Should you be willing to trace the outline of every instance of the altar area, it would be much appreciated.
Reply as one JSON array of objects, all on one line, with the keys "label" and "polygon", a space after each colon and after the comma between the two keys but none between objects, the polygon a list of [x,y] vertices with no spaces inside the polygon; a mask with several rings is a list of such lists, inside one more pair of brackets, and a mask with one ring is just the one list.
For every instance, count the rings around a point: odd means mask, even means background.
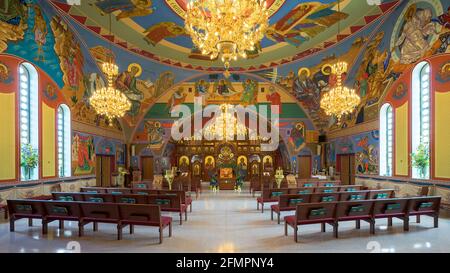
[{"label": "altar area", "polygon": [[242,187],[243,182],[248,182],[255,179],[260,180],[264,172],[274,175],[275,166],[282,166],[280,151],[266,152],[261,151],[261,140],[254,140],[212,141],[182,140],[174,143],[177,166],[179,172],[186,173],[192,184],[199,184],[200,181],[209,183],[212,188],[223,190],[234,190]]}]

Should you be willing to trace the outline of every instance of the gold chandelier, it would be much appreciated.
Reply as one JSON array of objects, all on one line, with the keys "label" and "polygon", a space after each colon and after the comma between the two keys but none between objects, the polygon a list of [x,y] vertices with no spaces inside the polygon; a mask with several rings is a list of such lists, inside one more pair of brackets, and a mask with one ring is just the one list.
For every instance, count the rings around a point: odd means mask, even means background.
[{"label": "gold chandelier", "polygon": [[207,139],[230,140],[234,139],[234,136],[245,136],[248,134],[248,130],[246,126],[239,121],[234,115],[233,110],[232,111],[233,106],[228,104],[223,104],[219,106],[221,111],[220,115],[218,117],[214,117],[214,121],[203,128],[203,134]]},{"label": "gold chandelier", "polygon": [[320,105],[327,115],[334,116],[337,118],[338,123],[339,123],[343,115],[352,113],[354,109],[358,106],[360,102],[360,98],[355,92],[355,90],[343,86],[342,79],[342,75],[347,72],[348,63],[344,62],[338,62],[332,66],[332,73],[336,75],[336,86],[331,90],[323,95],[320,102]]},{"label": "gold chandelier", "polygon": [[127,111],[131,108],[131,104],[128,98],[120,91],[115,88],[113,83],[114,79],[118,76],[118,66],[112,62],[104,62],[102,65],[102,69],[103,73],[107,76],[108,85],[99,89],[95,90],[90,98],[90,103],[92,107],[96,110],[97,114],[105,116],[109,121],[109,125],[112,126],[112,120],[116,118],[120,118],[124,116]]},{"label": "gold chandelier", "polygon": [[225,75],[229,74],[228,70],[232,60],[237,60],[239,56],[247,58],[247,51],[254,51],[256,46],[263,38],[268,27],[269,15],[267,9],[266,0],[195,0],[188,3],[185,19],[185,28],[190,35],[195,46],[200,50],[203,55],[209,55],[212,60],[221,56],[221,59],[226,69]]}]

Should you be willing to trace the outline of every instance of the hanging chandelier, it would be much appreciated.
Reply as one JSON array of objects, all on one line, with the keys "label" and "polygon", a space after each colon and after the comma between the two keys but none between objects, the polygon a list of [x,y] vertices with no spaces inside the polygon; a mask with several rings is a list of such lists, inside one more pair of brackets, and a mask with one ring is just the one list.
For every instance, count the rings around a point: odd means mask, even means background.
[{"label": "hanging chandelier", "polygon": [[185,28],[190,35],[195,46],[200,50],[203,55],[209,55],[212,60],[220,56],[226,70],[225,74],[228,78],[230,63],[233,60],[237,60],[239,55],[243,58],[247,58],[247,51],[254,51],[257,45],[263,38],[268,27],[269,15],[265,0],[194,0],[188,3],[185,19]]},{"label": "hanging chandelier", "polygon": [[347,72],[348,63],[344,62],[338,62],[332,66],[332,73],[336,75],[336,86],[328,92],[323,95],[320,102],[320,105],[327,115],[334,116],[337,118],[338,123],[339,123],[343,115],[352,113],[354,109],[358,106],[360,102],[360,98],[355,92],[355,90],[343,86],[342,79],[342,75]]},{"label": "hanging chandelier", "polygon": [[208,139],[229,140],[233,140],[235,136],[243,137],[247,135],[249,131],[246,126],[239,121],[234,115],[233,106],[228,104],[223,104],[219,106],[221,111],[220,115],[214,118],[212,122],[203,128],[203,135]]},{"label": "hanging chandelier", "polygon": [[118,66],[112,62],[106,62],[102,64],[102,72],[106,75],[108,83],[106,87],[95,90],[90,98],[90,104],[95,110],[99,115],[104,115],[109,121],[110,126],[112,126],[112,120],[116,118],[120,118],[124,116],[127,111],[131,108],[131,104],[128,98],[120,91],[115,88],[113,82],[118,74]]},{"label": "hanging chandelier", "polygon": [[[335,116],[337,119],[337,124],[340,124],[341,119],[344,115],[352,113],[357,106],[359,105],[360,101],[360,97],[356,93],[354,89],[351,89],[344,86],[343,85],[342,75],[347,72],[348,67],[348,63],[344,62],[338,62],[331,66],[332,72],[336,77],[336,85],[329,91],[322,96],[320,103],[321,108],[324,110],[327,115],[331,116]],[[339,14],[341,11],[340,0],[338,0],[337,4]],[[338,27],[337,38],[340,34],[340,19],[338,22]]]},{"label": "hanging chandelier", "polygon": [[[119,73],[119,69],[117,65],[111,59],[103,63],[101,69],[107,79],[107,86],[96,90],[95,89],[92,95],[89,99],[90,104],[95,110],[99,115],[104,115],[109,121],[109,125],[112,126],[113,124],[113,119],[123,117],[126,113],[131,107],[131,103],[124,93],[118,90],[114,86],[114,81],[117,77]],[[110,29],[111,31],[111,24]]]}]

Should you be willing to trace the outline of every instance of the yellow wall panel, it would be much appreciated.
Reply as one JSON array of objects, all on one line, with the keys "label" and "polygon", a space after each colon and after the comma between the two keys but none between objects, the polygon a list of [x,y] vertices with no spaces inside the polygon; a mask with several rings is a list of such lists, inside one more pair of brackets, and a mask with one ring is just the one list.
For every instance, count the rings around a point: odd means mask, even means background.
[{"label": "yellow wall panel", "polygon": [[435,176],[439,178],[450,178],[450,127],[448,124],[448,120],[450,116],[450,92],[442,93],[436,92],[435,95],[435,152],[434,160],[435,170]]},{"label": "yellow wall panel", "polygon": [[56,176],[55,169],[56,164],[55,147],[56,139],[55,134],[56,130],[55,121],[55,109],[48,106],[44,103],[42,103],[42,177],[52,177]]},{"label": "yellow wall panel", "polygon": [[400,107],[395,109],[395,174],[404,176],[408,175],[409,166],[408,161],[408,104],[406,103]]},{"label": "yellow wall panel", "polygon": [[0,162],[0,180],[16,180],[16,145],[15,126],[16,120],[15,97],[15,93],[7,93],[9,94],[0,93],[0,107],[1,111],[0,116],[0,123],[2,127],[1,131],[0,144],[0,153],[1,157]]}]

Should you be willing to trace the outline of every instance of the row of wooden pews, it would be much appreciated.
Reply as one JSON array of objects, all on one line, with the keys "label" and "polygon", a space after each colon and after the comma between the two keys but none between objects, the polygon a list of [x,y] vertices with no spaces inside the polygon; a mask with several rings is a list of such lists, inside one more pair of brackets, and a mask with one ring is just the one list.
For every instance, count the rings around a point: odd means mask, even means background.
[{"label": "row of wooden pews", "polygon": [[144,188],[115,188],[93,187],[82,187],[79,192],[53,192],[51,196],[41,200],[24,199],[20,200],[7,200],[7,207],[9,214],[11,231],[15,231],[15,221],[22,219],[28,219],[29,226],[33,226],[33,219],[42,219],[42,234],[48,234],[48,224],[54,221],[59,221],[59,228],[64,229],[64,221],[78,221],[79,236],[84,236],[84,225],[92,223],[94,231],[98,231],[98,223],[108,223],[117,225],[117,239],[121,240],[124,227],[129,226],[131,235],[134,231],[134,225],[159,227],[160,237],[160,244],[163,240],[163,230],[169,226],[169,238],[172,234],[172,217],[162,216],[161,212],[178,212],[181,226],[184,218],[187,222],[188,214],[188,206],[192,213],[192,198],[183,190],[160,190]]},{"label": "row of wooden pews", "polygon": [[319,193],[283,194],[279,196],[278,203],[271,205],[271,218],[273,221],[273,217],[274,211],[277,215],[277,221],[280,225],[280,216],[281,212],[288,211],[295,211],[297,205],[301,203],[321,203],[325,202],[348,201],[352,201],[365,200],[395,198],[395,190],[391,189],[384,189],[382,190],[375,190],[353,191],[346,191],[325,193],[321,192]]},{"label": "row of wooden pews", "polygon": [[144,226],[153,226],[159,228],[159,242],[162,243],[163,239],[163,230],[169,226],[169,237],[172,237],[172,217],[161,216],[160,205],[144,204],[110,203],[105,203],[74,201],[36,200],[25,199],[23,200],[7,200],[10,216],[10,231],[15,232],[15,221],[25,218],[29,220],[29,226],[33,225],[32,219],[42,219],[42,234],[48,234],[48,224],[54,221],[59,221],[59,228],[64,230],[64,221],[74,221],[78,222],[79,237],[84,236],[84,226],[92,222],[94,231],[98,231],[98,223],[117,224],[117,239],[122,240],[122,231],[124,227],[129,226],[130,230],[130,234],[133,234],[135,225]]},{"label": "row of wooden pews", "polygon": [[362,190],[366,188],[364,186],[358,185],[334,186],[331,184],[325,187],[305,187],[297,188],[263,189],[260,196],[256,198],[258,211],[260,203],[262,207],[262,214],[264,211],[264,204],[269,203],[278,202],[280,195],[285,194],[298,194],[321,193],[329,193],[345,191],[353,191]]},{"label": "row of wooden pews", "polygon": [[348,221],[356,221],[356,229],[360,229],[360,222],[363,221],[370,223],[370,233],[375,235],[375,223],[376,219],[388,219],[388,226],[392,226],[392,219],[397,218],[403,220],[404,231],[409,231],[409,216],[416,216],[420,223],[420,215],[427,215],[434,218],[434,227],[438,228],[438,221],[441,197],[437,196],[423,197],[419,197],[397,198],[347,201],[316,203],[304,203],[296,205],[296,211],[295,215],[287,216],[284,217],[285,223],[285,235],[288,236],[288,225],[294,229],[294,241],[298,242],[298,230],[301,225],[317,224],[321,224],[322,228],[322,233],[326,231],[326,224],[332,225],[334,236],[338,239],[338,230],[339,222]]}]

